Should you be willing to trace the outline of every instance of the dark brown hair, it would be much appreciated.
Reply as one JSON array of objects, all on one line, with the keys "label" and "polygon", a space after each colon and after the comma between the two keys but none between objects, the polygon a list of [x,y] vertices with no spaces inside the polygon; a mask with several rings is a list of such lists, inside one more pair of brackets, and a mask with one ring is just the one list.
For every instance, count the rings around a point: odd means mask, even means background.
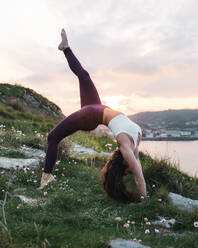
[{"label": "dark brown hair", "polygon": [[132,191],[128,191],[124,182],[124,177],[126,174],[126,170],[128,166],[123,163],[124,161],[121,153],[119,149],[116,149],[112,154],[110,158],[107,162],[106,164],[101,171],[100,181],[104,190],[107,192],[108,196],[116,200],[121,201],[125,203],[135,202],[139,202],[140,201],[140,197],[137,193]]}]

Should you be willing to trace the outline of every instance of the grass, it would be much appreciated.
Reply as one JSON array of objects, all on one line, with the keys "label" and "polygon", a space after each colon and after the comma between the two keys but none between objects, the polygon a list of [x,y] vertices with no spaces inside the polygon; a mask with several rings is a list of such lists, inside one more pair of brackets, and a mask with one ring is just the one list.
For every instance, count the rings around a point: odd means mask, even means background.
[{"label": "grass", "polygon": [[[59,107],[55,104],[51,102],[46,98],[29,88],[26,88],[18,84],[14,84],[1,83],[0,86],[0,102],[5,105],[6,105],[5,108],[11,108],[13,113],[13,109],[22,113],[19,115],[26,117],[27,114],[31,115],[33,112],[38,114],[38,112],[40,116],[50,117],[51,119],[60,117],[61,115],[61,111]],[[0,115],[13,119],[11,115],[7,112],[0,108]]]},{"label": "grass", "polygon": [[[98,180],[100,169],[92,166],[82,159],[78,160],[74,158],[64,156],[58,159],[61,161],[54,171],[57,181],[50,185],[42,191],[35,190],[39,185],[39,181],[41,172],[41,168],[31,170],[27,173],[22,170],[14,171],[13,170],[7,171],[0,177],[0,183],[1,199],[3,200],[5,196],[5,192],[10,192],[5,207],[7,226],[9,232],[2,228],[1,232],[4,242],[6,241],[9,247],[51,247],[83,247],[106,247],[109,240],[114,238],[141,239],[143,243],[155,247],[184,247],[184,243],[190,247],[196,247],[197,243],[197,232],[192,223],[198,219],[198,213],[189,214],[172,207],[167,200],[167,189],[162,186],[156,186],[155,190],[151,190],[151,186],[146,176],[150,198],[141,203],[135,205],[123,204],[112,200],[108,198],[99,185]],[[174,236],[166,236],[163,232],[157,235],[154,231],[155,225],[147,226],[143,218],[147,217],[149,221],[155,220],[158,215],[176,219],[176,223],[171,228],[171,232],[189,232],[187,236],[175,239]],[[24,187],[26,196],[39,199],[46,204],[31,207],[17,199],[12,197],[14,190],[18,190],[22,189],[24,195]],[[128,220],[135,221],[135,225],[131,225],[128,229],[122,227]],[[121,222],[117,224],[114,219],[118,216],[122,218]],[[150,236],[144,233],[149,228],[151,232]],[[12,181],[8,187],[7,183],[10,177]],[[151,165],[146,165],[149,170]],[[147,168],[143,170],[147,173]],[[161,198],[162,202],[157,201]]]},{"label": "grass", "polygon": [[[143,168],[149,197],[141,203],[131,205],[118,202],[108,198],[99,183],[100,170],[106,162],[107,158],[99,156],[77,156],[69,151],[73,142],[102,151],[110,152],[116,148],[116,144],[106,135],[98,136],[85,132],[77,132],[61,142],[58,162],[54,170],[56,181],[42,190],[38,190],[43,164],[39,168],[27,170],[8,170],[0,169],[0,247],[21,248],[44,248],[48,247],[59,248],[88,248],[107,248],[109,240],[118,238],[142,240],[142,243],[148,246],[157,248],[176,247],[181,248],[186,247],[197,248],[198,238],[198,229],[194,227],[194,222],[198,220],[198,212],[188,213],[177,209],[170,204],[167,198],[169,192],[175,192],[194,199],[198,199],[198,179],[191,177],[179,171],[177,167],[172,165],[164,159],[154,159],[140,152],[140,158]],[[47,132],[57,123],[49,120],[50,124],[43,120],[39,126],[40,120],[38,116],[33,119],[6,119],[1,116],[2,120],[0,128],[0,146],[9,148],[11,150],[0,148],[0,156],[21,157],[25,155],[14,150],[24,144],[32,147],[46,149]],[[157,216],[163,216],[168,219],[174,218],[176,221],[167,232],[164,228],[152,225],[147,225],[144,220],[145,216],[150,222],[157,219]],[[13,196],[17,194],[25,195],[39,200],[39,205],[30,206]],[[134,186],[133,178],[130,174],[125,180],[129,188]],[[128,221],[134,221],[136,224],[130,224],[129,228],[122,227]],[[115,221],[115,217],[122,217],[120,222]],[[150,229],[150,234],[145,234],[146,229]],[[161,233],[155,233],[155,228],[159,229]]]}]

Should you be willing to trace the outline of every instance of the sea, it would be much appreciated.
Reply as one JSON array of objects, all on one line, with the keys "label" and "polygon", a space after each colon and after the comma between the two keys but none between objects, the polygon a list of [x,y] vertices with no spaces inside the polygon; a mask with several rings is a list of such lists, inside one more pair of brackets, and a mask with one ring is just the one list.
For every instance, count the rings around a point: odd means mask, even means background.
[{"label": "sea", "polygon": [[188,174],[189,176],[198,177],[198,140],[194,140],[196,141],[141,141],[140,146],[140,151],[141,151],[148,154],[153,158],[164,158],[168,160],[172,163],[177,164],[180,170]]}]

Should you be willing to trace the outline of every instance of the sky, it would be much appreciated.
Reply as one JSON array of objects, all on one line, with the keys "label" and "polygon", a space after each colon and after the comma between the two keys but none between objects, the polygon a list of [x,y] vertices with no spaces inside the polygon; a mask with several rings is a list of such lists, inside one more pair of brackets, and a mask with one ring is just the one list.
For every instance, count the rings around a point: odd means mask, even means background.
[{"label": "sky", "polygon": [[57,49],[60,39],[61,28],[65,27],[68,37],[69,45],[84,67],[89,73],[97,88],[103,103],[128,115],[144,111],[154,111],[170,109],[198,108],[198,17],[197,13],[198,5],[198,0],[102,0],[98,1],[94,0],[16,0],[0,0],[0,30],[1,34],[0,45],[0,83],[20,84],[33,89],[58,105],[66,116],[80,108],[79,88],[78,79],[70,70],[63,53]]}]

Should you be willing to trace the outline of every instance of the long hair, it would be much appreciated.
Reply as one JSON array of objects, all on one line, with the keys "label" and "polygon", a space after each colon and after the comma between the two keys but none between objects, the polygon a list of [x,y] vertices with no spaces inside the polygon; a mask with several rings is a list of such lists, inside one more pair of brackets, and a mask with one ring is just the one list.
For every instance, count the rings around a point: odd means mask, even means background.
[{"label": "long hair", "polygon": [[107,192],[108,196],[116,200],[121,201],[125,203],[135,202],[139,202],[140,200],[140,196],[135,192],[127,190],[126,186],[124,182],[124,177],[127,173],[125,172],[128,167],[128,166],[124,164],[124,160],[121,153],[119,149],[116,149],[112,154],[110,158],[107,162],[106,164],[101,171],[100,181],[104,190]]}]

